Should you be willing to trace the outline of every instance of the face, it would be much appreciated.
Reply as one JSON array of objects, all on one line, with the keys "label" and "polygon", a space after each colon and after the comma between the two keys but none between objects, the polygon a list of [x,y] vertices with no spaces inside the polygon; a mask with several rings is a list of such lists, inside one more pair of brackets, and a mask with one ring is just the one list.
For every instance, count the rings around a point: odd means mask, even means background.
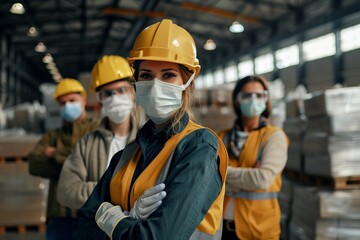
[{"label": "face", "polygon": [[111,83],[108,84],[103,87],[98,91],[97,90],[96,96],[98,101],[101,102],[105,99],[112,96],[112,95],[116,94],[120,95],[127,94],[133,97],[134,99],[134,89],[132,85],[127,81],[123,80],[125,81],[118,81]]},{"label": "face", "polygon": [[74,93],[70,93],[59,97],[57,101],[61,107],[65,105],[68,102],[81,102],[83,107],[86,103],[86,98],[81,95],[82,94]]},{"label": "face", "polygon": [[156,78],[164,82],[179,85],[183,85],[183,80],[180,73],[180,69],[178,64],[174,63],[167,62],[153,61],[142,61],[139,67],[139,70],[138,81],[148,81],[152,80]]},{"label": "face", "polygon": [[254,81],[253,82],[249,82],[246,84],[244,86],[238,94],[237,96],[237,100],[240,104],[240,102],[244,102],[253,98],[255,98],[259,100],[262,100],[266,102],[268,97],[268,92],[266,91],[261,83]]}]

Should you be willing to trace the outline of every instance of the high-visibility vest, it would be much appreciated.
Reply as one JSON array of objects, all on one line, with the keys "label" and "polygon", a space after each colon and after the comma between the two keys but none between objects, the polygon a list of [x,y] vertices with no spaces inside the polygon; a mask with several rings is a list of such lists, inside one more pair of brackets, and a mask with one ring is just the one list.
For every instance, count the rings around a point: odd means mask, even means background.
[{"label": "high-visibility vest", "polygon": [[[282,186],[281,173],[279,173],[272,184],[268,189],[252,191],[243,190],[240,192],[231,192],[225,191],[224,210],[232,197],[234,201],[234,216],[236,236],[240,239],[279,239],[280,233],[280,223],[281,217],[279,204],[277,198]],[[274,126],[267,126],[257,130],[251,131],[248,136],[238,159],[230,155],[229,158],[229,165],[233,167],[252,168],[261,160],[261,155],[265,142],[270,135],[276,131],[283,131],[279,128]],[[224,130],[219,133],[220,138],[224,139],[225,145],[228,145],[230,130]]]},{"label": "high-visibility vest", "polygon": [[[139,197],[148,189],[164,181],[168,173],[173,153],[178,143],[185,137],[192,132],[203,127],[190,121],[183,131],[171,137],[165,144],[163,148],[150,164],[146,167],[136,180],[130,190],[130,187],[136,167],[141,157],[141,151],[137,144],[134,142],[126,147],[118,164],[113,175],[110,185],[111,200],[113,204],[120,205],[124,211],[129,211]],[[226,148],[216,133],[209,129],[218,139],[219,146],[218,153],[220,159],[219,170],[222,180],[222,187],[219,194],[213,203],[202,221],[197,227],[190,239],[221,239],[223,207],[223,202],[225,191],[225,180],[227,171],[228,159]]]}]

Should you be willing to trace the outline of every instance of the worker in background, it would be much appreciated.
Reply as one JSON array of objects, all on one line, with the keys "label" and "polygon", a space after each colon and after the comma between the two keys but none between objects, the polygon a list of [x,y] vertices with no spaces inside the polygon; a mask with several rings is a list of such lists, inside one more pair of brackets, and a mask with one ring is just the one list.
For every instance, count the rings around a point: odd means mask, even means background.
[{"label": "worker in background", "polygon": [[271,113],[271,108],[268,85],[265,78],[258,76],[248,76],[238,81],[233,91],[232,97],[234,110],[237,116],[233,128],[220,131],[219,135],[223,140],[228,149],[229,157],[229,164],[226,182],[226,194],[224,204],[224,214],[223,235],[222,239],[230,240],[235,239],[262,239],[267,240],[280,238],[280,210],[277,197],[281,189],[281,174],[287,160],[288,141],[284,132],[279,128],[270,125],[268,119]]},{"label": "worker in background", "polygon": [[[221,233],[222,212],[227,164],[226,148],[214,132],[193,122],[190,117],[191,94],[194,87],[194,79],[200,70],[194,40],[188,32],[167,18],[146,28],[138,35],[128,59],[134,70],[137,103],[141,105],[149,119],[139,131],[135,141],[127,145],[124,150],[114,155],[108,168],[86,203],[79,210],[79,225],[77,233],[78,239],[103,239],[107,237],[114,239],[167,239],[220,239]],[[132,212],[136,211],[138,205],[144,205],[145,198],[140,195],[145,194],[160,182],[165,189],[157,194],[164,196],[158,203],[150,205],[153,211],[141,219],[134,218]]]},{"label": "worker in background", "polygon": [[63,205],[74,209],[78,209],[84,204],[108,166],[113,155],[124,148],[127,143],[134,140],[140,124],[143,124],[143,116],[136,106],[135,99],[135,91],[132,78],[133,74],[132,70],[128,62],[125,58],[118,56],[111,55],[109,56],[103,56],[94,66],[92,72],[92,83],[91,88],[96,94],[97,99],[101,107],[103,118],[99,127],[82,138],[76,146],[74,151],[65,162],[61,172],[58,188],[58,200]]},{"label": "worker in background", "polygon": [[57,86],[53,96],[60,106],[60,113],[63,123],[61,128],[48,131],[40,140],[28,156],[30,174],[49,179],[50,181],[49,191],[47,204],[46,237],[47,240],[72,239],[73,231],[76,221],[75,222],[76,211],[62,206],[58,203],[56,194],[59,176],[64,162],[71,153],[79,139],[87,133],[94,129],[98,126],[98,121],[88,117],[85,110],[86,100],[86,91],[79,81],[74,79],[64,78]]}]

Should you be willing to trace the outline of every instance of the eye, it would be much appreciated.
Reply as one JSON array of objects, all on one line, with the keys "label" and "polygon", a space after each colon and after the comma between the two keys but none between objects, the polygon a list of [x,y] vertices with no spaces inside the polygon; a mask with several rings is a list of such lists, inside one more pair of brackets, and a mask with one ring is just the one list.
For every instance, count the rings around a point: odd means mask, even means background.
[{"label": "eye", "polygon": [[146,72],[140,72],[139,75],[139,80],[152,80],[154,78],[150,73]]},{"label": "eye", "polygon": [[161,76],[165,79],[169,79],[177,77],[177,74],[176,74],[172,72],[166,72]]}]

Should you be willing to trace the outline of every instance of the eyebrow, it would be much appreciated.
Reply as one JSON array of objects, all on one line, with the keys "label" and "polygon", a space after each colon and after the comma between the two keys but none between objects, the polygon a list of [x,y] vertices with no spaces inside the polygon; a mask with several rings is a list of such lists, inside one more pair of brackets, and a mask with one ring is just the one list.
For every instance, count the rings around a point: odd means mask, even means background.
[{"label": "eyebrow", "polygon": [[[173,71],[180,72],[176,69],[170,68],[165,68],[167,69],[162,69],[159,71],[164,72],[169,71]],[[152,72],[152,70],[143,68],[141,69],[139,70],[141,71]]]}]

